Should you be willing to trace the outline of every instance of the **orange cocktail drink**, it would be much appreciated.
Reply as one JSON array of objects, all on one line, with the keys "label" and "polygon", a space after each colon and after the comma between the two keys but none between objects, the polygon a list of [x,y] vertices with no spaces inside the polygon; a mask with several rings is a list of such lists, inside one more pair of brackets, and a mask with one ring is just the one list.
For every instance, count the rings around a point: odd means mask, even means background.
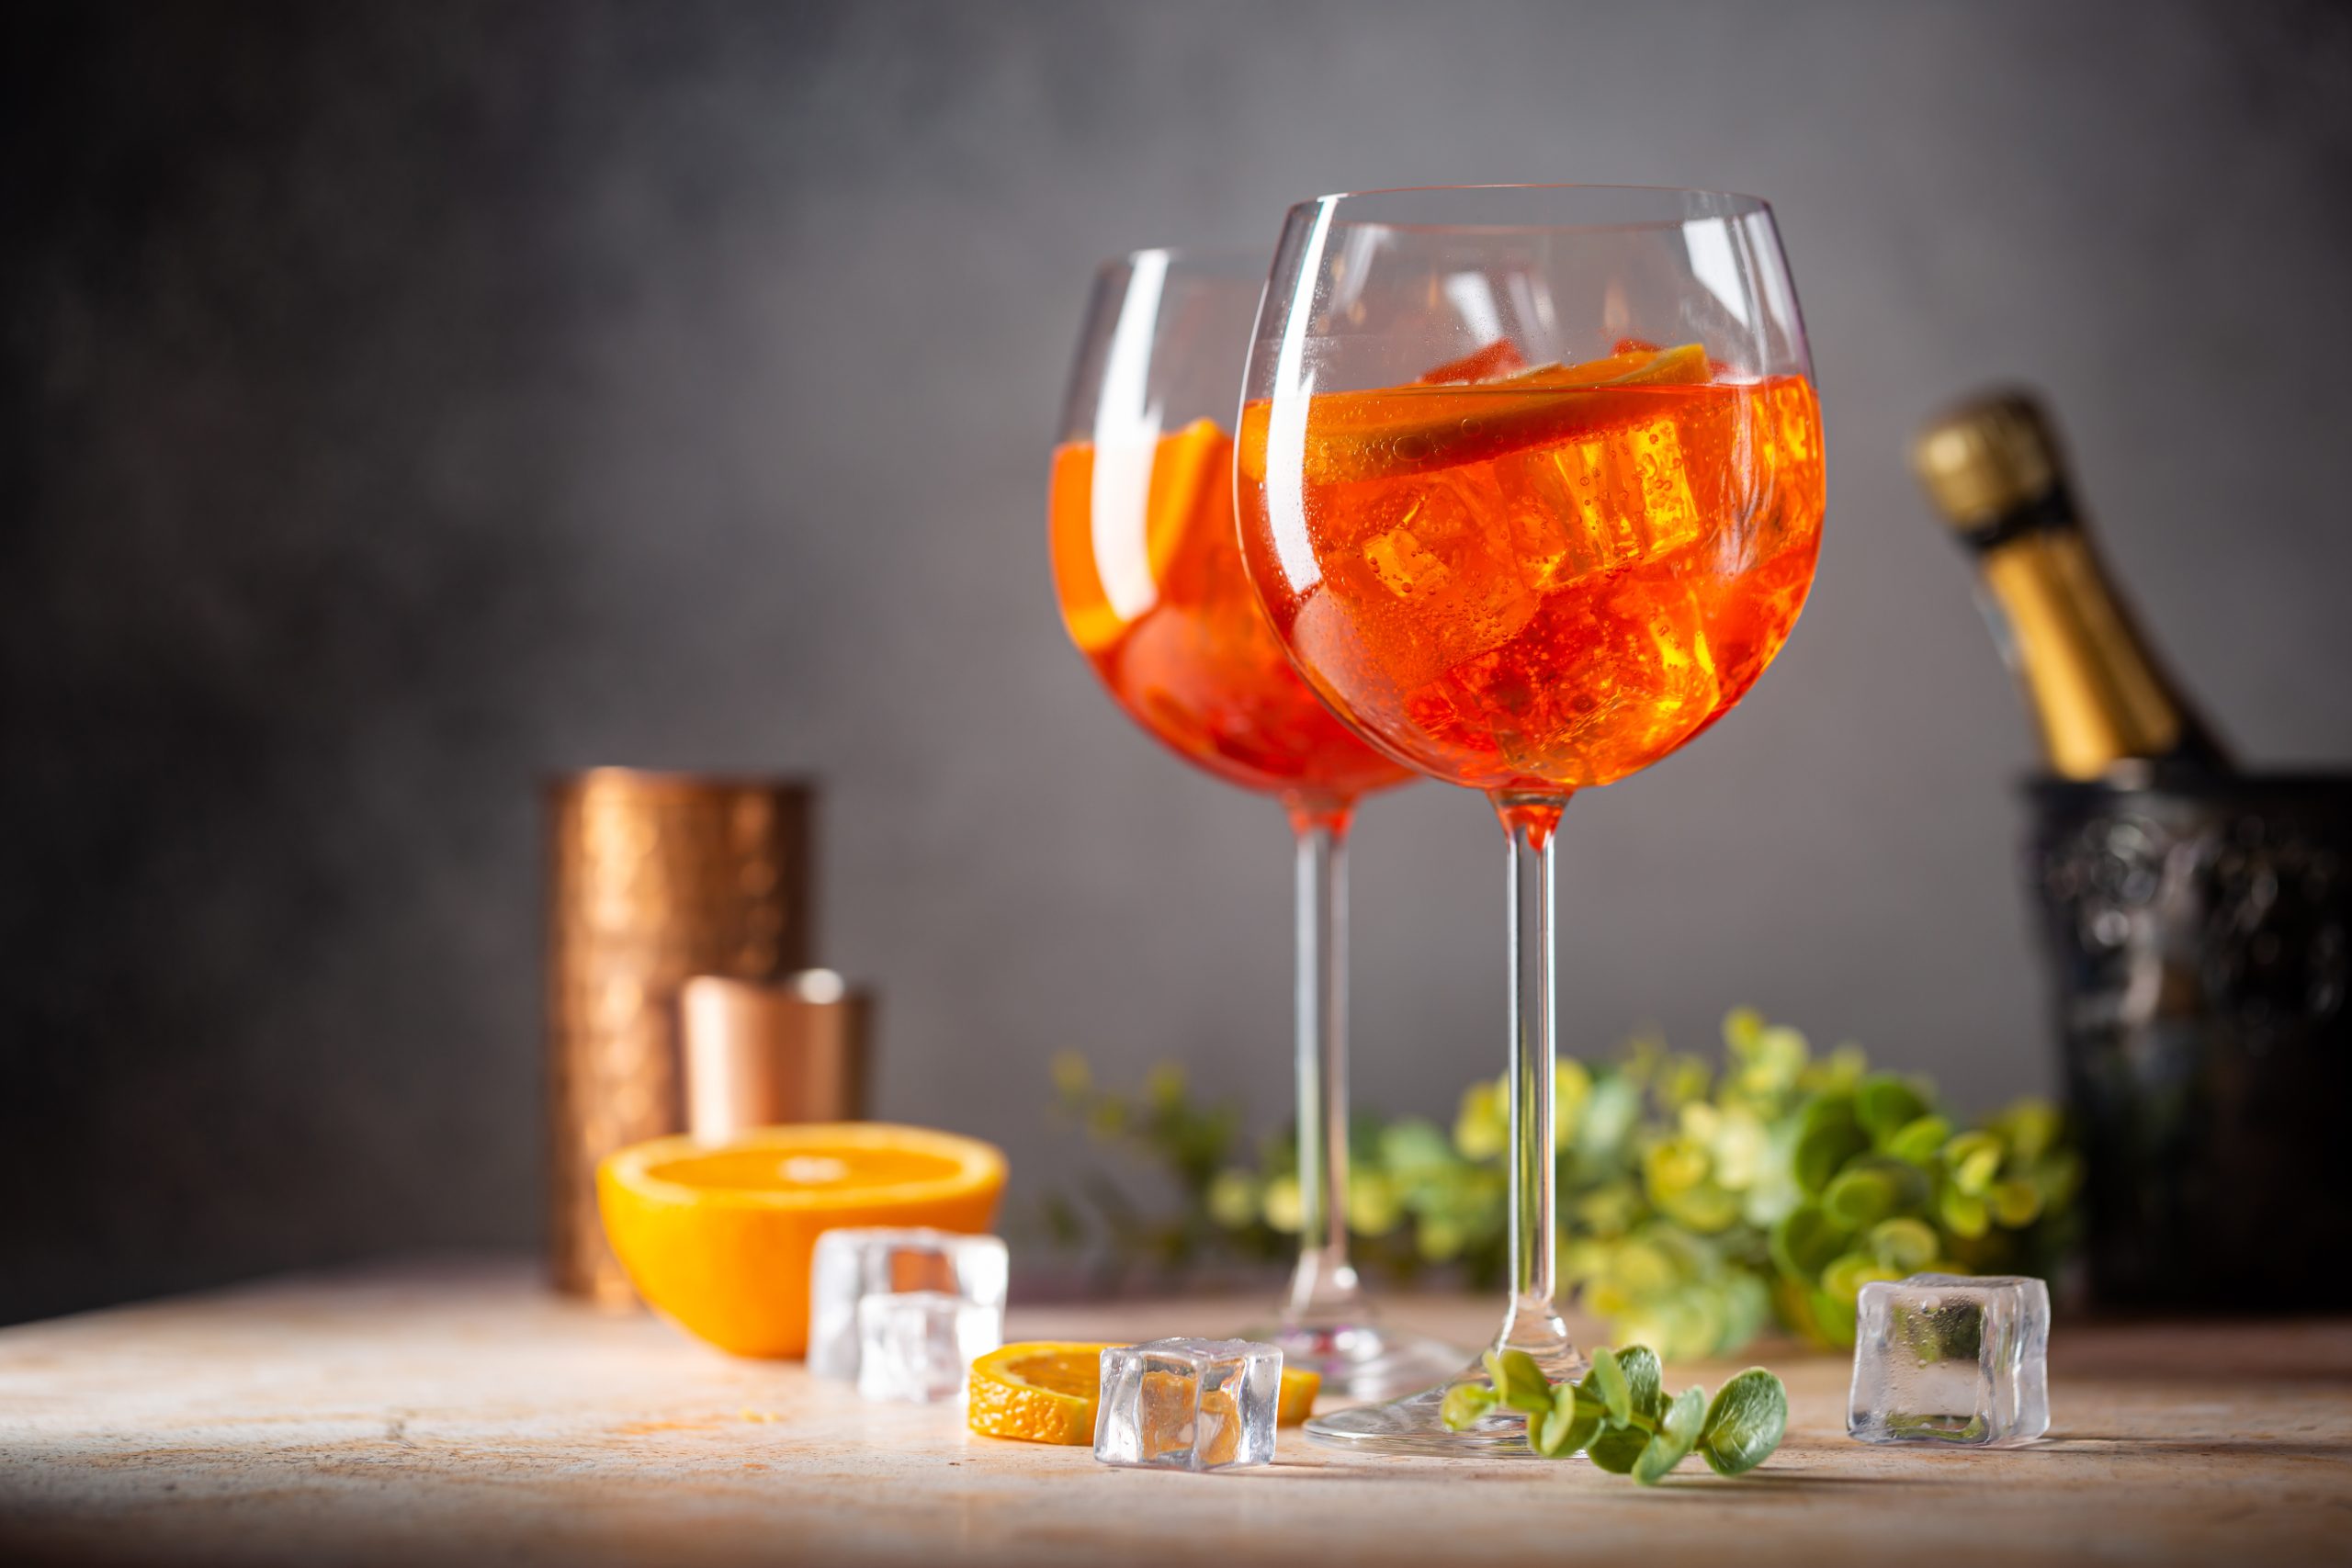
[{"label": "orange cocktail drink", "polygon": [[1517,369],[1505,344],[1403,387],[1313,395],[1302,424],[1275,428],[1263,400],[1245,410],[1240,447],[1245,536],[1268,610],[1321,690],[1365,732],[1432,774],[1484,790],[1557,793],[1617,781],[1676,750],[1738,702],[1781,646],[1803,605],[1815,569],[1824,500],[1818,401],[1804,377],[1727,378],[1695,345],[1665,350],[1628,342],[1613,356],[1580,366]]}]

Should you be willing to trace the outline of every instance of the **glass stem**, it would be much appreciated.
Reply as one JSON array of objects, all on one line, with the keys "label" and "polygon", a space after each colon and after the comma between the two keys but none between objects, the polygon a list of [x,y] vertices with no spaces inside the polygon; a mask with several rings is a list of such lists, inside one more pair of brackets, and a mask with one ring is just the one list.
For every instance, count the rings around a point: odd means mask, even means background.
[{"label": "glass stem", "polygon": [[1510,950],[1512,981],[1507,1077],[1510,1149],[1508,1267],[1512,1297],[1495,1345],[1528,1350],[1554,1374],[1579,1360],[1555,1305],[1555,1175],[1554,1116],[1556,1054],[1555,967],[1555,838],[1566,795],[1530,795],[1498,791],[1493,799],[1510,840]]},{"label": "glass stem", "polygon": [[1352,803],[1296,799],[1287,802],[1295,840],[1295,1031],[1298,1180],[1301,1202],[1301,1248],[1284,1310],[1284,1328],[1310,1328],[1364,1319],[1365,1308],[1358,1278],[1348,1258],[1349,1119],[1346,1024],[1347,954],[1346,840]]}]

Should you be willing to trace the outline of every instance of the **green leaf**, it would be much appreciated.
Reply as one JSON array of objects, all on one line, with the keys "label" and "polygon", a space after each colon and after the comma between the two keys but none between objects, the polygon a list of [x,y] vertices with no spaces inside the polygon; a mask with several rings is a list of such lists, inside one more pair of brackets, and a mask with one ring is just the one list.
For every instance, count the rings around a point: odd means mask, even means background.
[{"label": "green leaf", "polygon": [[1739,1219],[1742,1205],[1739,1196],[1711,1182],[1685,1191],[1659,1196],[1658,1206],[1667,1216],[1690,1231],[1704,1235],[1717,1235]]},{"label": "green leaf", "polygon": [[1508,1119],[1504,1086],[1499,1080],[1477,1082],[1464,1091],[1453,1129],[1453,1145],[1463,1158],[1473,1161],[1491,1159],[1502,1153],[1508,1142]]},{"label": "green leaf", "polygon": [[1998,1137],[1982,1131],[1963,1134],[1952,1139],[1945,1147],[1944,1156],[1951,1168],[1953,1183],[1964,1193],[1982,1197],[1997,1174],[2004,1152]]},{"label": "green leaf", "polygon": [[2028,1181],[2002,1181],[1995,1184],[1985,1198],[1993,1217],[2003,1228],[2018,1229],[2032,1224],[2041,1212],[2042,1199],[2041,1192]]},{"label": "green leaf", "polygon": [[1613,1474],[1631,1474],[1652,1440],[1652,1434],[1642,1427],[1627,1426],[1602,1430],[1584,1446],[1587,1456],[1598,1468]]},{"label": "green leaf", "polygon": [[1908,1272],[1917,1272],[1937,1257],[1941,1245],[1933,1228],[1921,1220],[1906,1216],[1886,1220],[1872,1228],[1867,1240],[1871,1252],[1887,1266]]},{"label": "green leaf", "polygon": [[1850,1096],[1828,1095],[1813,1101],[1805,1110],[1793,1157],[1793,1172],[1798,1184],[1808,1195],[1820,1193],[1848,1160],[1870,1147],[1870,1139],[1858,1121]]},{"label": "green leaf", "polygon": [[1623,1427],[1631,1420],[1634,1413],[1631,1388],[1619,1357],[1612,1349],[1603,1347],[1594,1350],[1591,1369],[1585,1384],[1586,1389],[1605,1408],[1610,1425]]},{"label": "green leaf", "polygon": [[1698,1140],[1685,1135],[1668,1139],[1648,1149],[1644,1157],[1644,1176],[1645,1186],[1655,1199],[1664,1199],[1696,1188],[1708,1178],[1711,1163],[1707,1147]]},{"label": "green leaf", "polygon": [[1832,1220],[1850,1232],[1866,1228],[1890,1214],[1897,1204],[1894,1185],[1883,1173],[1868,1169],[1849,1169],[1833,1179],[1822,1195],[1821,1205]]},{"label": "green leaf", "polygon": [[1927,1202],[1933,1182],[1926,1170],[1883,1155],[1872,1155],[1852,1161],[1833,1179],[1821,1197],[1822,1205],[1833,1219],[1855,1230],[1863,1230],[1892,1214],[1912,1210]]},{"label": "green leaf", "polygon": [[1855,1114],[1860,1124],[1877,1143],[1884,1144],[1905,1126],[1928,1113],[1929,1108],[1925,1100],[1910,1083],[1894,1075],[1879,1074],[1868,1076],[1855,1090]]},{"label": "green leaf", "polygon": [[1972,1195],[1956,1186],[1946,1187],[1939,1196],[1938,1206],[1939,1216],[1944,1228],[1959,1237],[1973,1239],[1983,1236],[1988,1228],[1990,1216],[1986,1202],[1983,1198]]},{"label": "green leaf", "polygon": [[1757,1466],[1781,1445],[1787,1426],[1787,1396],[1781,1380],[1761,1368],[1752,1368],[1736,1376],[1718,1392],[1706,1412],[1699,1445],[1709,1465],[1720,1475],[1737,1476]]},{"label": "green leaf", "polygon": [[1883,1143],[1885,1152],[1894,1157],[1923,1167],[1929,1165],[1951,1135],[1951,1122],[1943,1117],[1930,1114],[1922,1116],[1905,1126]]},{"label": "green leaf", "polygon": [[1205,1195],[1204,1207],[1211,1221],[1226,1230],[1239,1230],[1250,1224],[1258,1218],[1259,1196],[1257,1179],[1250,1171],[1238,1168],[1228,1168],[1218,1172],[1212,1179]]},{"label": "green leaf", "polygon": [[1426,1120],[1411,1119],[1390,1123],[1378,1136],[1379,1158],[1391,1173],[1407,1179],[1442,1176],[1453,1164],[1453,1148],[1442,1132]]},{"label": "green leaf", "polygon": [[1850,1305],[1857,1300],[1860,1287],[1868,1282],[1897,1280],[1905,1276],[1870,1254],[1855,1252],[1844,1255],[1835,1260],[1824,1270],[1821,1282],[1823,1292],[1834,1299]]},{"label": "green leaf", "polygon": [[1818,1203],[1805,1202],[1795,1208],[1774,1227],[1770,1243],[1773,1259],[1782,1275],[1807,1281],[1817,1280],[1821,1269],[1849,1247],[1851,1233],[1829,1216]]},{"label": "green leaf", "polygon": [[1655,1485],[1688,1455],[1702,1435],[1707,1413],[1707,1399],[1703,1389],[1692,1386],[1676,1397],[1661,1416],[1657,1435],[1636,1461],[1632,1472],[1635,1481],[1645,1485]]},{"label": "green leaf", "polygon": [[1548,1458],[1566,1458],[1589,1446],[1601,1427],[1601,1411],[1595,1405],[1579,1400],[1576,1388],[1564,1384],[1555,1388],[1553,1410],[1539,1421],[1531,1417],[1529,1427],[1530,1448]]},{"label": "green leaf", "polygon": [[1748,1069],[1741,1077],[1748,1089],[1776,1094],[1795,1083],[1805,1068],[1811,1051],[1803,1032],[1786,1026],[1769,1026],[1760,1031],[1748,1055]]},{"label": "green leaf", "polygon": [[1631,1412],[1636,1416],[1655,1420],[1665,1407],[1660,1360],[1657,1353],[1645,1345],[1634,1345],[1616,1353],[1617,1363],[1627,1385]]},{"label": "green leaf", "polygon": [[1857,1332],[1857,1309],[1854,1298],[1839,1298],[1824,1290],[1815,1289],[1807,1295],[1806,1303],[1818,1337],[1827,1345],[1849,1348],[1854,1345]]},{"label": "green leaf", "polygon": [[1994,1121],[2006,1134],[2012,1148],[2023,1160],[2038,1160],[2055,1145],[2063,1128],[2063,1119],[2055,1107],[2043,1100],[2030,1099],[2015,1102]]},{"label": "green leaf", "polygon": [[1482,1358],[1500,1403],[1535,1416],[1551,1409],[1551,1385],[1532,1356],[1521,1350],[1507,1349],[1498,1352],[1490,1350]]},{"label": "green leaf", "polygon": [[1441,1404],[1441,1420],[1449,1431],[1465,1430],[1490,1411],[1497,1402],[1497,1395],[1492,1388],[1471,1383],[1459,1383],[1448,1390]]}]

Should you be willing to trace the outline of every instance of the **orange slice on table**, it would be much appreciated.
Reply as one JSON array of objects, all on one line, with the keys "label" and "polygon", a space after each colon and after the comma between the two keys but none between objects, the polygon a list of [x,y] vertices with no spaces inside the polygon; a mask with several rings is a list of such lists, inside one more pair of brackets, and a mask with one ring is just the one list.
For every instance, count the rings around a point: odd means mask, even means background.
[{"label": "orange slice on table", "polygon": [[[1309,400],[1304,444],[1305,477],[1313,483],[1337,483],[1391,478],[1482,460],[1638,415],[1646,406],[1641,389],[1659,386],[1704,384],[1713,378],[1703,346],[1692,344],[1661,350],[1630,347],[1605,357],[1572,366],[1548,365],[1472,384],[1413,385],[1361,391],[1317,394]],[[1260,399],[1242,411],[1238,464],[1244,482],[1258,483],[1265,478],[1271,404]]]},{"label": "orange slice on table", "polygon": [[1296,1426],[1304,1424],[1311,1415],[1320,1384],[1320,1373],[1302,1369],[1292,1369],[1286,1365],[1282,1372],[1278,1401],[1277,1426]]},{"label": "orange slice on table", "polygon": [[[967,1426],[984,1435],[1049,1444],[1091,1445],[1093,1441],[1100,1394],[1100,1354],[1116,1344],[1048,1341],[1010,1344],[978,1358],[972,1364],[968,1382]],[[1309,1416],[1320,1385],[1318,1373],[1284,1367],[1278,1397],[1278,1426],[1297,1426]]]},{"label": "orange slice on table", "polygon": [[967,1388],[967,1424],[974,1432],[1041,1443],[1070,1445],[1092,1443],[1099,1399],[1100,1354],[1109,1344],[1067,1342],[1031,1342],[1008,1345],[978,1358],[971,1366]]},{"label": "orange slice on table", "polygon": [[607,1157],[598,1168],[598,1193],[606,1235],[641,1296],[699,1337],[738,1355],[798,1357],[808,1347],[809,1267],[817,1235],[825,1230],[852,1225],[926,1226],[965,1234],[987,1231],[1007,1176],[1003,1155],[991,1145],[955,1134],[884,1123],[819,1123],[759,1130],[718,1145],[677,1136],[630,1145]]}]

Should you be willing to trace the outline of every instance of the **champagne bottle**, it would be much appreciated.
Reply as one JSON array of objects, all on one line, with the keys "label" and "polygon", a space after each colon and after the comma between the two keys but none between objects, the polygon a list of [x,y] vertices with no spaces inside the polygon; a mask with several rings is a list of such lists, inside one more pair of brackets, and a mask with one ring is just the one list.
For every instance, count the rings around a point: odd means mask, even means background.
[{"label": "champagne bottle", "polygon": [[1923,429],[1912,448],[1915,469],[1928,494],[1975,560],[1996,639],[2023,684],[2038,720],[2048,764],[2058,775],[2081,780],[2174,769],[2224,773],[2233,769],[2229,753],[2157,660],[2102,566],[2072,497],[2059,444],[2040,406],[2025,393],[2006,392],[1979,397],[1939,417]]}]

